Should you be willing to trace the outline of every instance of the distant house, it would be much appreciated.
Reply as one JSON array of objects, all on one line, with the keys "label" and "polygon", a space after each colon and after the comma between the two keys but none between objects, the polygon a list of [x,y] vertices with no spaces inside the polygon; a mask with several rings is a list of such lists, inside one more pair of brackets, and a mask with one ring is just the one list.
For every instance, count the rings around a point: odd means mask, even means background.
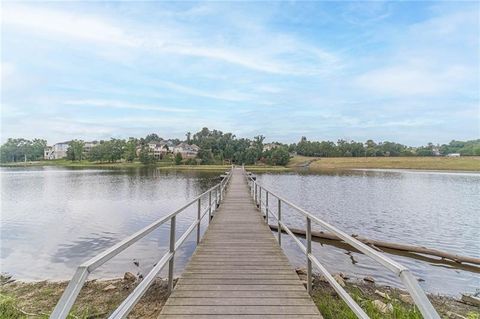
[{"label": "distant house", "polygon": [[173,152],[175,155],[179,153],[183,156],[181,157],[185,159],[191,158],[195,158],[197,155],[200,149],[197,145],[193,144],[181,143],[173,147]]},{"label": "distant house", "polygon": [[150,151],[156,159],[160,159],[164,158],[164,156],[168,154],[169,150],[168,144],[162,141],[153,141],[147,144],[149,151]]},{"label": "distant house", "polygon": [[432,150],[432,154],[435,156],[441,156],[441,152],[440,152],[439,148],[433,148]]},{"label": "distant house", "polygon": [[89,153],[93,147],[94,147],[100,144],[98,141],[93,141],[89,142],[84,142],[84,152]]},{"label": "distant house", "polygon": [[446,155],[448,157],[459,157],[462,155],[459,153],[451,153]]},{"label": "distant house", "polygon": [[65,141],[67,142],[63,142],[57,143],[52,146],[47,146],[44,150],[44,159],[49,160],[65,158],[67,155],[67,150],[69,146],[70,141]]},{"label": "distant house", "polygon": [[273,149],[279,146],[277,143],[267,143],[269,144],[264,144],[263,147],[263,152],[272,150]]}]

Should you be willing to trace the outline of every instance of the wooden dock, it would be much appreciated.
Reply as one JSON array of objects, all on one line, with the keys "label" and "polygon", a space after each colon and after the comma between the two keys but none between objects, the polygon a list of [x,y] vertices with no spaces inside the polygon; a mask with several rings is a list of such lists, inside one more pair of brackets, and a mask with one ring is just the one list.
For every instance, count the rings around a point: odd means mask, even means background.
[{"label": "wooden dock", "polygon": [[317,308],[271,232],[251,198],[243,170],[236,168],[233,172],[225,198],[191,259],[162,310],[160,318],[297,318],[322,318]]}]

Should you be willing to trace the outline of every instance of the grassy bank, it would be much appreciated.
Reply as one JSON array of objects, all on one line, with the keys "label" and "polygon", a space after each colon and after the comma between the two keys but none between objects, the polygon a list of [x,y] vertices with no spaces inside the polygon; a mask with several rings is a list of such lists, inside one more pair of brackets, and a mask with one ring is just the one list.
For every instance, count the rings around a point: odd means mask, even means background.
[{"label": "grassy bank", "polygon": [[[3,283],[0,289],[0,319],[38,318],[48,318],[55,305],[66,287],[68,282],[53,282],[43,281],[34,283],[15,282],[7,284]],[[69,319],[105,318],[135,289],[136,283],[120,279],[98,281],[93,280],[86,283],[69,315]],[[158,279],[149,289],[133,310],[129,318],[157,318],[160,311],[167,298],[167,282]]]},{"label": "grassy bank", "polygon": [[[60,160],[39,161],[8,163],[2,163],[0,167],[21,167],[56,166],[74,168],[139,168],[152,167],[164,170],[179,170],[226,171],[230,169],[232,165],[219,165],[215,164],[209,165],[176,165],[171,161],[160,161],[149,165],[145,165],[138,161],[130,162],[117,162],[113,163],[97,162],[93,162],[85,160],[81,161],[73,161],[60,159]],[[283,166],[255,165],[250,165],[245,168],[250,171],[287,171],[291,169]]]},{"label": "grassy bank", "polygon": [[[0,319],[23,318],[47,318],[51,312],[66,286],[67,282],[42,282],[30,283],[14,282],[8,283],[4,281],[0,289]],[[422,318],[418,311],[405,296],[406,292],[386,286],[379,286],[371,283],[361,282],[350,282],[346,280],[346,289],[372,319],[418,319]],[[68,318],[106,318],[132,291],[137,283],[119,279],[100,281],[89,281],[82,290]],[[313,287],[313,299],[325,319],[352,319],[356,317],[330,286],[322,280],[321,276],[315,276]],[[158,279],[149,289],[130,314],[129,318],[157,318],[159,313],[167,298],[167,286],[165,281]],[[480,319],[479,308],[461,303],[453,298],[430,295],[429,298],[442,318],[457,318]],[[378,307],[379,300],[388,306],[388,311]],[[300,278],[304,280],[304,274],[299,274]]]},{"label": "grassy bank", "polygon": [[[371,319],[421,319],[423,318],[418,309],[413,303],[407,292],[386,286],[381,286],[370,283],[355,281],[357,282],[350,282],[346,281],[344,288],[350,295],[362,308]],[[317,275],[313,287],[313,299],[315,303],[325,319],[357,319],[356,315],[351,311],[344,301],[340,298],[329,284],[323,281]],[[455,318],[480,319],[480,313],[477,307],[465,304],[453,298],[436,295],[429,295],[428,298],[442,318]]]},{"label": "grassy bank", "polygon": [[[294,156],[287,166],[252,165],[246,166],[247,170],[257,172],[284,171],[289,171],[301,168],[307,168],[312,171],[352,169],[407,169],[430,170],[475,171],[480,171],[480,157],[476,156],[470,157],[460,157],[456,158],[448,157],[370,157],[366,158],[362,157],[322,158],[316,157]],[[80,168],[131,168],[152,167],[169,170],[207,170],[224,171],[229,169],[231,165],[176,165],[171,161],[160,161],[150,165],[145,165],[138,161],[130,162],[119,162],[111,163],[83,161],[71,161],[63,160],[38,161],[32,162],[4,163],[0,166],[7,167],[53,166]]]},{"label": "grassy bank", "polygon": [[290,161],[288,166],[292,168],[306,166],[312,171],[321,170],[350,169],[407,169],[430,170],[448,170],[471,171],[480,171],[480,157],[476,156],[472,157],[460,157],[456,158],[450,157],[364,157],[320,158],[316,158],[300,156],[296,156]]}]

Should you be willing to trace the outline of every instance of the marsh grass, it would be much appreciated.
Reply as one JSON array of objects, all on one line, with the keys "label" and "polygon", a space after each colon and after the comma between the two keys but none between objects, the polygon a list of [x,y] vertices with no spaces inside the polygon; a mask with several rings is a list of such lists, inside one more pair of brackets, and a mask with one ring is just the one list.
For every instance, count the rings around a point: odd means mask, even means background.
[{"label": "marsh grass", "polygon": [[[450,170],[473,171],[480,171],[480,156],[466,156],[457,158],[449,157],[353,157],[331,158],[318,158],[309,165],[310,170],[347,169],[407,169],[430,170]],[[308,159],[304,157],[294,159],[292,163],[297,164]]]}]

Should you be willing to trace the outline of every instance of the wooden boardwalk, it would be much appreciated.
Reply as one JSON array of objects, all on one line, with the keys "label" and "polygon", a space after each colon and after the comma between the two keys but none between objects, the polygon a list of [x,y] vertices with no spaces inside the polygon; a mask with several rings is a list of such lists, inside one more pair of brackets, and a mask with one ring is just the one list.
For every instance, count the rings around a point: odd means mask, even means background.
[{"label": "wooden boardwalk", "polygon": [[162,310],[159,318],[321,318],[320,313],[294,270],[251,199],[246,179],[241,169],[234,169],[224,200],[176,286]]}]

